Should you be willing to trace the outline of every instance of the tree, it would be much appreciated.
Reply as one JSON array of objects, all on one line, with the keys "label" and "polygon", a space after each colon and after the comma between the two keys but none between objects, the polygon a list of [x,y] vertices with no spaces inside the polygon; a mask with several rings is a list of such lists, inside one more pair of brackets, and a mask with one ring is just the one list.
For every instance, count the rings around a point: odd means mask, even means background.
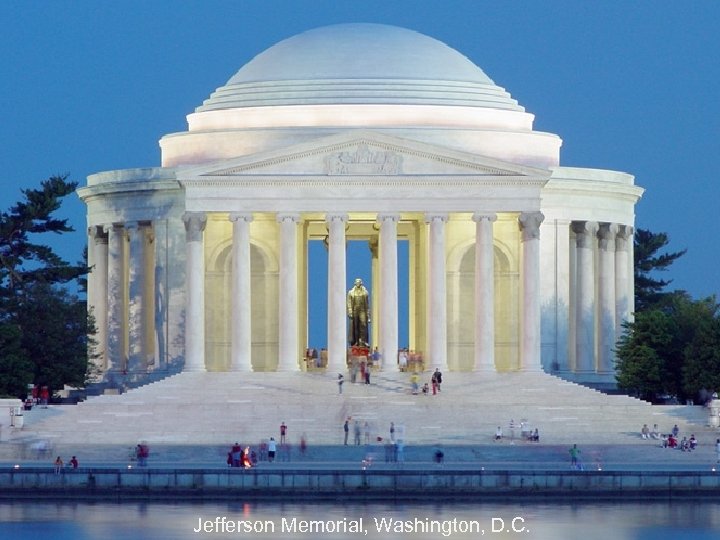
[{"label": "tree", "polygon": [[56,218],[55,214],[65,196],[74,193],[77,183],[67,181],[67,176],[54,176],[42,182],[39,189],[22,190],[23,199],[6,212],[0,212],[0,342],[2,359],[0,363],[0,391],[20,396],[24,395],[28,383],[43,383],[56,390],[66,384],[83,383],[87,369],[87,341],[88,319],[84,303],[67,291],[66,287],[88,271],[85,264],[70,265],[55,253],[52,248],[39,242],[48,233],[62,234],[73,232],[66,220]]},{"label": "tree", "polygon": [[719,307],[714,297],[700,302],[693,322],[694,330],[684,349],[683,378],[683,391],[688,396],[698,396],[702,390],[708,390],[715,391],[720,390],[720,317],[718,313]]},{"label": "tree", "polygon": [[656,271],[666,271],[674,261],[686,253],[685,249],[677,252],[669,253],[658,253],[670,243],[667,233],[654,233],[644,229],[638,229],[634,234],[635,294],[635,311],[641,311],[649,309],[661,302],[668,293],[662,290],[673,281],[654,278],[651,274]]},{"label": "tree", "polygon": [[634,322],[625,324],[625,331],[618,343],[616,354],[618,360],[616,365],[618,386],[631,391],[645,399],[654,400],[659,394],[671,394],[682,400],[696,397],[701,389],[720,389],[720,308],[714,298],[694,300],[685,293],[676,291],[666,295],[661,305],[649,310],[637,312]]},{"label": "tree", "polygon": [[619,340],[616,352],[616,378],[619,388],[629,390],[642,399],[654,400],[657,395],[673,392],[673,379],[669,376],[667,368],[668,364],[662,353],[671,344],[673,337],[673,322],[669,316],[660,310],[652,310],[638,313],[633,323],[624,323],[625,331]]},{"label": "tree", "polygon": [[0,324],[0,397],[19,397],[25,394],[28,385],[33,379],[33,365],[27,358],[22,349],[21,340],[21,333],[17,325],[7,324]]},{"label": "tree", "polygon": [[84,386],[86,381],[88,358],[88,325],[87,310],[84,302],[61,287],[41,283],[37,283],[25,289],[18,315],[18,322],[23,331],[22,348],[33,363],[33,380],[35,384],[55,389],[62,389],[64,385]]},{"label": "tree", "polygon": [[42,182],[39,190],[22,190],[25,200],[19,202],[7,212],[0,213],[0,290],[6,297],[11,295],[17,290],[16,286],[28,281],[43,281],[47,283],[66,283],[77,278],[88,271],[84,266],[71,266],[55,253],[50,247],[32,242],[34,238],[45,233],[66,234],[75,230],[64,220],[55,218],[54,213],[60,208],[62,198],[74,192],[78,183],[67,181],[67,176],[55,176]]}]

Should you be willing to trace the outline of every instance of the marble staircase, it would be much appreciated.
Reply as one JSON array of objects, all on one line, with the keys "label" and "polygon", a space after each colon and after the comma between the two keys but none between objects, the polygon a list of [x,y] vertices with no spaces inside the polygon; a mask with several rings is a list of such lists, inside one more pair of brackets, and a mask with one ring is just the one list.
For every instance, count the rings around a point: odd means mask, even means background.
[{"label": "marble staircase", "polygon": [[[288,443],[296,445],[303,434],[313,444],[337,444],[342,442],[344,418],[352,418],[350,438],[352,444],[354,420],[359,421],[363,443],[367,421],[374,443],[379,436],[387,439],[390,421],[394,422],[408,444],[490,444],[498,424],[508,437],[510,419],[518,426],[515,436],[519,437],[519,423],[524,420],[530,428],[538,428],[543,442],[563,444],[579,441],[601,444],[638,443],[641,424],[657,424],[666,433],[677,423],[683,433],[712,438],[704,408],[684,406],[656,406],[627,396],[607,395],[544,373],[446,373],[441,392],[437,396],[410,393],[410,376],[403,373],[374,373],[370,385],[345,382],[342,395],[338,393],[336,374],[319,373],[181,373],[121,394],[94,396],[76,405],[53,406],[28,412],[23,431],[12,436],[28,439],[45,439],[64,444],[115,444],[132,445],[143,439],[151,444],[227,444],[235,440],[255,442],[274,436],[278,440],[280,422],[288,424]],[[429,380],[430,374],[424,373],[420,381]]]}]

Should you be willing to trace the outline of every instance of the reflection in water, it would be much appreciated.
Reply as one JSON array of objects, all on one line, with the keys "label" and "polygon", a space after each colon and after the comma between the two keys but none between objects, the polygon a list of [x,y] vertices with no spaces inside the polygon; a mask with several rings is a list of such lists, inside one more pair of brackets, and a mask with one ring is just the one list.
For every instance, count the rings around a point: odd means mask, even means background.
[{"label": "reflection in water", "polygon": [[403,504],[363,504],[242,502],[216,503],[26,503],[0,503],[0,538],[9,540],[52,536],[56,540],[73,540],[96,539],[121,540],[212,538],[299,539],[402,538],[415,540],[445,538],[477,538],[481,536],[509,539],[522,538],[526,540],[664,540],[706,540],[720,538],[720,506],[717,502],[671,501],[640,503],[559,503],[516,502],[511,503]]}]

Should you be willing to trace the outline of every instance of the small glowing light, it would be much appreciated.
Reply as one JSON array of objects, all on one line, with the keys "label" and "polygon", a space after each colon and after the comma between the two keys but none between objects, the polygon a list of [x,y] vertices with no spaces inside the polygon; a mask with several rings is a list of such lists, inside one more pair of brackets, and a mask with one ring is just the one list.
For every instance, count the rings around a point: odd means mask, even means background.
[{"label": "small glowing light", "polygon": [[20,467],[20,465],[19,464],[15,464],[14,467],[14,469],[19,469]]},{"label": "small glowing light", "polygon": [[602,467],[600,466],[598,466],[597,470],[600,471],[602,471]]},{"label": "small glowing light", "polygon": [[485,470],[484,465],[482,468],[481,466],[481,471],[484,471]]},{"label": "small glowing light", "polygon": [[132,469],[132,465],[128,465],[127,467],[128,469]]},{"label": "small glowing light", "polygon": [[716,472],[716,468],[714,467],[712,467],[711,470],[712,472]]}]

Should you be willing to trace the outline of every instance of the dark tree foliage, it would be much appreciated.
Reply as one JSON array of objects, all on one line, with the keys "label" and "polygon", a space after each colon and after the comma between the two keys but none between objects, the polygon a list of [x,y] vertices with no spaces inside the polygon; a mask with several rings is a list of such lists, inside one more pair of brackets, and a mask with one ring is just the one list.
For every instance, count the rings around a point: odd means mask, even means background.
[{"label": "dark tree foliage", "polygon": [[43,283],[38,283],[25,290],[18,314],[18,322],[23,331],[22,348],[33,363],[34,383],[56,390],[62,389],[64,385],[83,386],[85,382],[88,354],[87,329],[87,312],[85,303],[61,288]]},{"label": "dark tree foliage", "polygon": [[720,391],[720,322],[719,307],[714,298],[710,298],[703,301],[698,302],[691,317],[687,322],[689,336],[684,348],[684,362],[682,370],[683,390],[685,394],[692,397],[698,396],[706,391]]},{"label": "dark tree foliage", "polygon": [[637,313],[634,323],[624,323],[625,331],[618,343],[616,354],[617,359],[616,366],[618,387],[629,391],[642,399],[653,400],[658,394],[672,393],[673,387],[673,380],[667,369],[667,359],[663,354],[672,341],[673,331],[673,321],[667,314],[660,310],[652,310]]},{"label": "dark tree foliage", "polygon": [[0,280],[1,292],[7,296],[11,296],[17,291],[17,287],[25,282],[40,281],[47,283],[66,283],[86,273],[86,268],[82,266],[71,266],[55,253],[51,247],[35,242],[39,235],[46,233],[59,234],[73,232],[73,228],[67,224],[67,220],[55,218],[53,214],[60,208],[62,198],[76,191],[77,183],[67,181],[67,176],[56,176],[43,181],[39,190],[22,190],[25,199],[20,201],[7,212],[0,212]]},{"label": "dark tree foliage", "polygon": [[628,390],[644,399],[653,400],[663,394],[675,395],[679,400],[696,399],[703,390],[720,390],[720,309],[715,299],[694,300],[681,291],[667,294],[659,307],[635,313],[635,322],[625,324],[625,331],[616,348],[618,387]]},{"label": "dark tree foliage", "polygon": [[29,382],[33,381],[33,364],[29,360],[22,349],[20,328],[15,324],[0,323],[0,396],[22,397]]},{"label": "dark tree foliage", "polygon": [[686,253],[686,250],[669,253],[660,253],[669,243],[668,235],[664,233],[656,233],[643,229],[638,229],[634,236],[635,290],[635,311],[643,311],[656,306],[663,301],[668,293],[662,290],[673,281],[654,278],[653,273],[657,271],[666,271],[674,261]]},{"label": "dark tree foliage", "polygon": [[23,199],[6,211],[0,212],[0,393],[22,397],[29,383],[48,385],[53,390],[61,389],[65,384],[75,385],[84,383],[87,367],[87,342],[88,319],[84,303],[64,288],[88,272],[85,264],[71,265],[55,253],[52,248],[44,244],[48,239],[47,233],[62,234],[73,232],[66,220],[54,217],[64,197],[74,192],[78,184],[67,181],[67,176],[56,176],[43,181],[39,189],[22,190]]}]

